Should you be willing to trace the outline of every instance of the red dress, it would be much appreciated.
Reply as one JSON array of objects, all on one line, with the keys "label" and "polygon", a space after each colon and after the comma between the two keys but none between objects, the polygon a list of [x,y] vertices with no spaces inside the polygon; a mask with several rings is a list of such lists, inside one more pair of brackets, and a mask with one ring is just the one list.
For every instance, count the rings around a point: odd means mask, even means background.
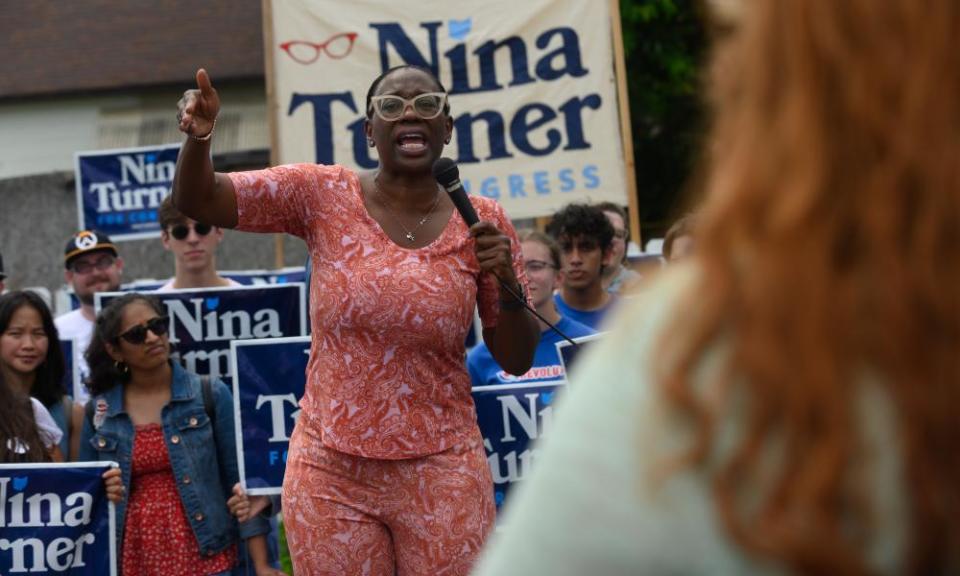
[{"label": "red dress", "polygon": [[233,546],[211,557],[201,557],[197,541],[190,526],[178,494],[161,425],[136,426],[131,471],[131,480],[122,547],[122,574],[133,576],[188,576],[214,574],[231,569],[237,561],[237,546]]}]

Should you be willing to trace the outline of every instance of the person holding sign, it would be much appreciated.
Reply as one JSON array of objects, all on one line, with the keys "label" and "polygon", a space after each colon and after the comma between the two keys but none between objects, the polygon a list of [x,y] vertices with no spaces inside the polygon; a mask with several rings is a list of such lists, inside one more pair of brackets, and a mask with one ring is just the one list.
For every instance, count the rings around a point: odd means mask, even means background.
[{"label": "person holding sign", "polygon": [[[123,574],[152,575],[199,575],[220,574],[233,568],[237,558],[237,526],[227,507],[231,494],[239,490],[231,393],[220,379],[203,382],[199,376],[187,372],[170,359],[170,346],[167,334],[169,323],[157,299],[133,292],[114,299],[99,313],[87,357],[91,372],[88,384],[91,396],[84,418],[80,460],[119,462],[123,486],[128,487],[128,497],[117,506],[117,533]],[[240,536],[256,540],[259,550],[265,550],[262,540],[269,527],[261,518],[240,524]],[[277,574],[262,556],[254,557],[257,575]]]},{"label": "person holding sign", "polygon": [[481,221],[469,227],[430,173],[451,135],[453,126],[445,89],[430,71],[411,65],[388,70],[370,84],[366,104],[368,144],[379,152],[380,169],[361,174],[340,166],[290,165],[249,173],[215,174],[209,153],[220,102],[205,70],[197,71],[197,90],[187,91],[178,106],[179,129],[188,135],[180,154],[173,186],[174,201],[181,211],[200,222],[248,231],[291,233],[306,240],[312,264],[311,314],[313,337],[305,394],[290,444],[282,498],[295,572],[299,574],[466,574],[494,521],[493,485],[477,423],[464,358],[464,342],[477,304],[484,327],[483,337],[499,364],[512,374],[524,374],[530,367],[539,332],[536,321],[509,292],[526,291],[523,267],[511,221],[492,199],[470,198]]}]

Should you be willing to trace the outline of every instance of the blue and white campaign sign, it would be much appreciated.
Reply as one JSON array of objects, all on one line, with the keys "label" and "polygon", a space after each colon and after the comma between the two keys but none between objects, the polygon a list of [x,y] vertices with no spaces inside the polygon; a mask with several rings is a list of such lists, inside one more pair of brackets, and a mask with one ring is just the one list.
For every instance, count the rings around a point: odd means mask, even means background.
[{"label": "blue and white campaign sign", "polygon": [[234,341],[231,345],[232,371],[235,375],[233,387],[239,471],[245,489],[252,494],[279,494],[283,479],[290,435],[300,411],[298,404],[305,391],[305,375],[310,349],[310,337]]},{"label": "blue and white campaign sign", "polygon": [[241,284],[248,285],[285,284],[299,282],[306,284],[307,275],[305,268],[301,266],[269,270],[253,270],[221,271],[220,275],[234,280]]},{"label": "blue and white campaign sign", "polygon": [[102,475],[108,468],[118,465],[109,461],[63,464],[0,464],[0,575],[30,574],[116,576],[117,571],[114,505],[107,500]]},{"label": "blue and white campaign sign", "polygon": [[[306,313],[304,284],[299,283],[257,286],[181,290],[150,294],[162,302],[169,317],[169,340],[186,369],[197,374],[226,379],[232,377],[230,358],[230,345],[233,340],[306,336]],[[95,294],[95,307],[98,313],[110,300],[125,294],[121,292]]]},{"label": "blue and white campaign sign", "polygon": [[479,386],[472,389],[479,424],[494,484],[496,505],[499,511],[512,485],[525,477],[536,459],[537,448],[533,441],[548,434],[552,423],[554,401],[565,385],[565,380],[546,382]]},{"label": "blue and white campaign sign", "polygon": [[512,218],[546,216],[572,201],[611,201],[626,204],[626,173],[615,76],[610,3],[593,0],[448,0],[444,2],[401,2],[378,0],[351,3],[345,11],[340,0],[271,0],[263,5],[270,15],[272,43],[265,47],[274,86],[268,108],[279,138],[274,149],[280,164],[303,162],[343,165],[353,169],[373,169],[379,162],[364,133],[366,92],[372,80],[391,67],[410,63],[430,69],[447,89],[454,136],[443,153],[459,162],[461,179],[468,192],[499,200]]},{"label": "blue and white campaign sign", "polygon": [[[233,390],[240,478],[250,494],[280,494],[290,437],[299,413],[299,402],[305,390],[305,374],[310,347],[310,337],[236,341],[231,344],[232,370],[235,375]],[[536,448],[531,442],[548,433],[551,425],[554,399],[566,383],[562,379],[557,381],[475,387],[472,392],[477,411],[477,416],[495,487],[495,500],[499,508],[512,484],[524,478],[535,459]]]},{"label": "blue and white campaign sign", "polygon": [[95,229],[107,234],[115,241],[159,237],[160,229],[157,213],[163,198],[170,193],[180,144],[169,144],[160,146],[77,153],[75,157],[75,174],[79,229]]}]

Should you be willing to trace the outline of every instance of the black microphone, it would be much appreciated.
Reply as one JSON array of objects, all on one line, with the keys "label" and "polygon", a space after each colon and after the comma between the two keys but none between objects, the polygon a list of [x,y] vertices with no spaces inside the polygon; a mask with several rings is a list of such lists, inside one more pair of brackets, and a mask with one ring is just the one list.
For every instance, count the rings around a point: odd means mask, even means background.
[{"label": "black microphone", "polygon": [[[456,208],[468,227],[480,221],[473,206],[470,202],[459,178],[459,169],[454,161],[445,157],[441,157],[432,165],[432,172],[435,179],[448,193]],[[539,314],[536,310],[527,304],[522,292],[518,293],[514,288],[508,285],[498,276],[494,274],[501,286],[518,302],[528,311],[549,326],[552,330],[565,339],[576,348],[580,348],[578,344]]]},{"label": "black microphone", "polygon": [[470,202],[459,178],[459,171],[455,162],[449,158],[441,157],[433,164],[432,171],[434,177],[437,181],[448,193],[456,208],[467,225],[469,227],[478,222],[479,218],[473,206]]}]

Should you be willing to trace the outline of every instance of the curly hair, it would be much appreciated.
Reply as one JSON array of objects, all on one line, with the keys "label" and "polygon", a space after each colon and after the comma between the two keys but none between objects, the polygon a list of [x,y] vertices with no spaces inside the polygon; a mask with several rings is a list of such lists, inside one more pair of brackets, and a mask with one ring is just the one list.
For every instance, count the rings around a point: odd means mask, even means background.
[{"label": "curly hair", "polygon": [[43,299],[31,291],[14,291],[0,296],[0,334],[6,331],[15,312],[25,305],[33,308],[39,314],[48,343],[45,359],[36,369],[35,378],[29,394],[37,399],[48,408],[61,401],[65,393],[64,384],[65,362],[59,342],[59,335],[51,313]]},{"label": "curly hair", "polygon": [[[836,3],[801,0],[757,0],[741,11],[742,20],[716,50],[713,73],[717,117],[710,146],[708,199],[698,226],[700,242],[694,261],[701,273],[661,343],[660,382],[673,408],[696,425],[697,439],[685,461],[706,471],[721,525],[747,552],[782,563],[798,574],[868,574],[864,540],[877,527],[865,495],[863,461],[871,459],[860,444],[865,370],[878,376],[869,380],[890,400],[898,442],[888,447],[901,460],[906,547],[902,573],[923,574],[953,573],[960,569],[960,437],[956,409],[960,402],[960,194],[960,116],[960,4],[954,0],[844,0]],[[744,434],[716,461],[719,423],[736,397],[748,399],[739,415]],[[697,365],[719,341],[730,351],[714,382],[696,382]],[[775,463],[764,457],[772,450],[779,454]]]},{"label": "curly hair", "polygon": [[137,302],[145,303],[160,315],[164,314],[162,305],[157,298],[141,293],[127,293],[113,300],[98,314],[91,342],[85,354],[90,371],[89,376],[85,384],[91,395],[98,395],[128,381],[129,373],[118,370],[107,348],[107,344],[116,346],[118,344],[124,309],[130,304]]},{"label": "curly hair", "polygon": [[546,229],[547,233],[559,241],[564,237],[570,238],[585,237],[594,239],[602,250],[607,250],[611,247],[614,234],[614,228],[601,209],[594,205],[574,203],[567,205],[554,214]]}]

